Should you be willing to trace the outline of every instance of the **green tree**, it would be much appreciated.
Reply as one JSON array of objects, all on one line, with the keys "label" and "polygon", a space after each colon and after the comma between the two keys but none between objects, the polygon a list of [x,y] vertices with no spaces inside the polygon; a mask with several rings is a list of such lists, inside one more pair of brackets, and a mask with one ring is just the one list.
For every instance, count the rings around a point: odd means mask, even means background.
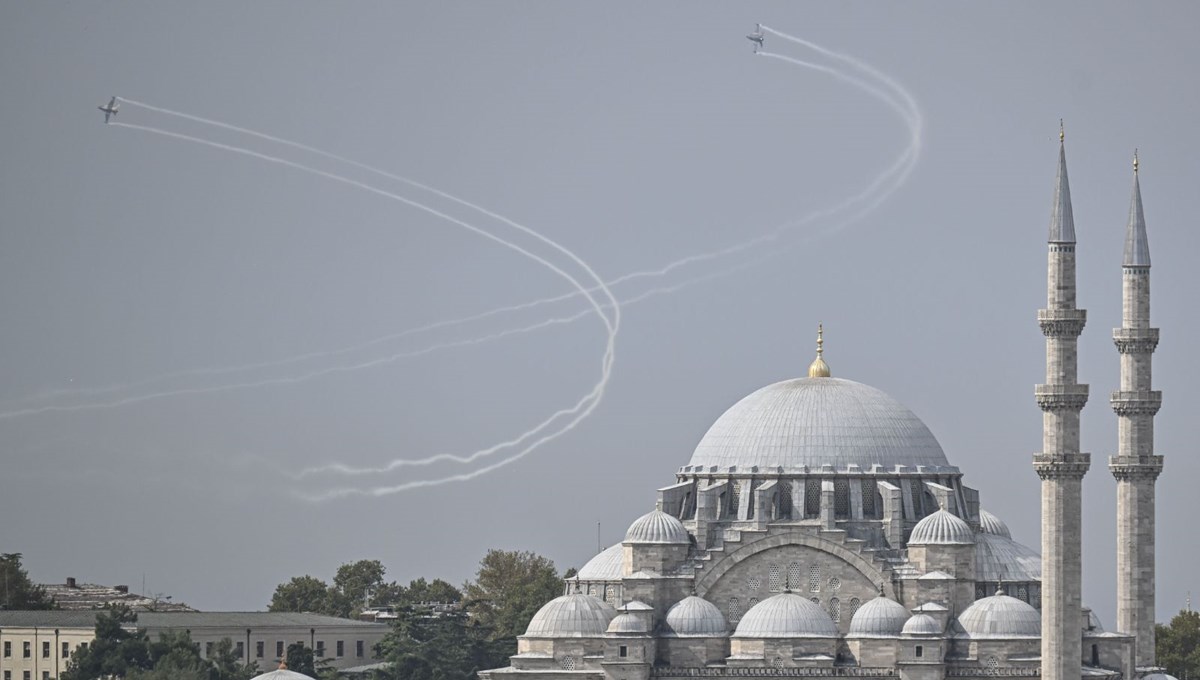
[{"label": "green tree", "polygon": [[1168,673],[1178,678],[1200,678],[1200,611],[1181,610],[1171,621],[1169,625],[1156,624],[1156,658],[1159,665],[1165,667]]},{"label": "green tree", "polygon": [[490,639],[490,631],[475,622],[461,609],[452,612],[435,614],[424,608],[405,606],[398,611],[398,618],[393,628],[378,645],[380,656],[390,664],[376,675],[386,680],[473,680],[479,670],[502,666],[507,656],[506,649]]},{"label": "green tree", "polygon": [[22,566],[23,555],[19,553],[0,554],[0,598],[0,608],[11,610],[38,610],[55,609],[55,603],[42,587],[33,583]]},{"label": "green tree", "polygon": [[355,617],[372,602],[375,595],[385,584],[383,578],[386,570],[379,560],[360,560],[356,562],[341,565],[336,573],[329,597],[331,614],[346,617]]},{"label": "green tree", "polygon": [[551,560],[528,551],[508,551],[492,549],[481,560],[475,583],[466,584],[464,605],[483,627],[490,629],[492,640],[505,641],[506,647],[515,653],[515,638],[523,633],[535,613],[548,601],[561,594],[562,582]]},{"label": "green tree", "polygon": [[128,606],[120,605],[111,607],[96,617],[95,638],[85,651],[78,652],[71,660],[69,668],[62,676],[62,680],[91,680],[101,677],[111,677],[125,678],[131,671],[151,670],[153,666],[150,655],[150,644],[144,633],[135,628],[136,616]]},{"label": "green tree", "polygon": [[442,579],[436,579],[429,581],[421,577],[411,581],[406,588],[402,588],[398,598],[389,603],[404,605],[414,605],[424,603],[454,603],[462,601],[463,595],[460,590]]},{"label": "green tree", "polygon": [[286,649],[286,661],[288,669],[315,678],[336,677],[336,670],[331,667],[328,659],[318,659],[315,655],[313,650],[302,643],[292,643]]},{"label": "green tree", "polygon": [[307,575],[300,577],[294,577],[288,582],[277,586],[267,610],[273,612],[300,612],[329,613],[329,586],[322,580]]},{"label": "green tree", "polygon": [[209,660],[210,667],[210,680],[247,680],[259,674],[257,663],[244,664],[235,651],[235,645],[229,637],[218,641],[214,648],[213,653]]}]

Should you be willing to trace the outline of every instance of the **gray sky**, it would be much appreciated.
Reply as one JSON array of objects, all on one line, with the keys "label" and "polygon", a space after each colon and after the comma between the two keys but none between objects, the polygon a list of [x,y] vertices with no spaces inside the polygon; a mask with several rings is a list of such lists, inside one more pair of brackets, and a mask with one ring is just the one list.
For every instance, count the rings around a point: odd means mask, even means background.
[{"label": "gray sky", "polygon": [[[833,374],[881,387],[916,411],[1019,541],[1038,546],[1038,482],[1029,460],[1040,445],[1041,421],[1031,390],[1044,374],[1043,342],[1034,318],[1045,297],[1045,246],[1060,117],[1064,119],[1080,256],[1079,298],[1090,319],[1080,343],[1082,379],[1093,387],[1082,434],[1094,466],[1085,480],[1085,601],[1113,626],[1115,485],[1104,464],[1116,445],[1116,422],[1106,402],[1119,371],[1109,332],[1120,323],[1120,258],[1131,183],[1130,154],[1138,146],[1153,260],[1156,386],[1165,391],[1156,444],[1168,467],[1159,484],[1159,618],[1182,608],[1200,552],[1194,533],[1198,464],[1187,431],[1200,402],[1194,345],[1198,202],[1195,5],[1187,3],[888,3],[228,3],[0,3],[0,77],[5,103],[0,170],[0,399],[5,410],[89,402],[64,390],[134,385],[98,396],[105,400],[289,377],[494,333],[585,309],[577,300],[284,366],[157,379],[177,371],[244,366],[348,347],[426,324],[571,291],[563,279],[518,254],[400,203],[284,166],[102,123],[95,108],[112,94],[293,139],[439,187],[532,227],[577,253],[607,279],[743,242],[859,192],[906,148],[908,129],[887,105],[828,75],[752,55],[744,34],[758,21],[867,61],[900,81],[919,103],[925,123],[920,159],[908,182],[868,218],[826,237],[829,220],[796,227],[779,243],[616,288],[623,299],[777,253],[749,268],[625,308],[609,388],[598,408],[573,431],[515,463],[472,481],[380,497],[310,503],[295,494],[344,485],[335,477],[292,480],[292,471],[329,460],[361,465],[446,453],[463,455],[515,436],[586,394],[598,380],[606,334],[596,318],[294,383],[166,397],[114,407],[1,418],[3,551],[22,551],[35,579],[140,584],[205,609],[263,608],[275,584],[305,572],[327,579],[341,562],[378,557],[394,578],[468,578],[488,547],[531,549],[578,567],[596,550],[596,522],[605,546],[620,539],[724,409],[761,385],[800,374],[812,358],[815,323],[823,320]],[[117,119],[278,154],[424,201],[420,192],[314,156],[127,105]],[[356,480],[379,486],[460,470],[444,464]],[[516,232],[459,208],[454,214],[506,237]],[[815,53],[768,37],[768,49],[806,60]]]}]

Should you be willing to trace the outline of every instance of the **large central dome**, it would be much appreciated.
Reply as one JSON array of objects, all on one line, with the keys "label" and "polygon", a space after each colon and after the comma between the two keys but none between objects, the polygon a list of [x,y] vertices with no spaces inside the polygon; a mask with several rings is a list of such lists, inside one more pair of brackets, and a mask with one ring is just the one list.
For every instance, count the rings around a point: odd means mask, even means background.
[{"label": "large central dome", "polygon": [[781,467],[787,472],[804,469],[819,471],[827,464],[839,472],[855,464],[866,472],[876,463],[891,471],[898,465],[908,466],[913,473],[916,466],[950,468],[944,452],[931,432],[915,414],[882,391],[857,382],[829,377],[813,377],[787,380],[764,387],[744,398],[724,413],[712,426],[697,446],[688,465],[706,469],[715,466],[722,471],[734,466],[741,472],[755,466],[765,470]]}]

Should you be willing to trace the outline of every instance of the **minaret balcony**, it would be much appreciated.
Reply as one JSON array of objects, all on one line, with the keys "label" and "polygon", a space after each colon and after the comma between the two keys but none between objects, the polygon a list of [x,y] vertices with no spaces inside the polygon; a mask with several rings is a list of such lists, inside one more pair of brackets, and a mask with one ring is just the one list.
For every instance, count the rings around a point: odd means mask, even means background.
[{"label": "minaret balcony", "polygon": [[1150,455],[1148,456],[1110,456],[1109,461],[1109,470],[1118,481],[1155,481],[1163,469],[1163,455]]},{"label": "minaret balcony", "polygon": [[1086,404],[1089,394],[1088,385],[1043,384],[1035,386],[1035,398],[1038,405],[1043,411],[1080,411]]},{"label": "minaret balcony", "polygon": [[1137,391],[1113,391],[1110,400],[1113,410],[1118,416],[1155,415],[1161,407],[1162,399],[1162,391],[1141,390]]},{"label": "minaret balcony", "polygon": [[1146,354],[1154,352],[1159,341],[1159,329],[1155,328],[1134,329],[1130,328],[1118,328],[1113,331],[1113,341],[1120,354]]},{"label": "minaret balcony", "polygon": [[1086,310],[1078,309],[1040,309],[1037,316],[1039,325],[1044,335],[1051,338],[1074,338],[1080,335],[1086,323]]}]

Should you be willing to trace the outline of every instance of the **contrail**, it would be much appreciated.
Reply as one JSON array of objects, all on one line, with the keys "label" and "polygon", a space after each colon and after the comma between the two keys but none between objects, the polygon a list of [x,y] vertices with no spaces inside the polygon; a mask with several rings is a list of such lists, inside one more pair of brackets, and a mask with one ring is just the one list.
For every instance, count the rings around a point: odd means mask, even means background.
[{"label": "contrail", "polygon": [[[903,101],[899,100],[874,85],[830,67],[772,53],[759,52],[760,55],[832,75],[878,98],[885,103],[907,123],[910,133],[910,143],[901,155],[863,191],[835,206],[810,213],[799,224],[837,213],[865,200],[866,204],[842,221],[818,233],[716,272],[709,273],[669,286],[652,289],[620,302],[627,307],[657,295],[672,293],[700,282],[733,274],[821,236],[833,233],[857,221],[874,210],[904,184],[917,164],[920,147],[923,119],[915,101],[901,85],[885,78],[889,86],[898,91]],[[355,495],[366,496],[381,496],[413,489],[472,479],[522,458],[529,451],[521,451],[506,458],[476,470],[431,480],[414,480],[395,485],[366,488],[344,487],[302,497],[315,502]],[[444,454],[417,462],[405,459],[395,459],[379,467],[355,467],[340,463],[309,468],[300,472],[299,477],[331,472],[346,475],[381,474],[428,460],[472,462],[455,456]],[[659,270],[663,274],[686,263],[715,258],[745,250],[757,244],[775,240],[790,226],[799,226],[788,224],[780,227],[767,234],[719,251],[690,256],[668,264]],[[609,285],[633,278],[654,275],[646,272],[636,272],[612,281]],[[568,322],[582,315],[555,320]],[[878,73],[868,67],[870,75],[878,77]]]},{"label": "contrail", "polygon": [[[729,256],[778,240],[782,235],[796,228],[833,215],[872,197],[898,172],[902,172],[901,185],[915,167],[920,148],[923,120],[915,100],[905,88],[893,79],[862,61],[767,27],[763,29],[846,63],[882,82],[902,99],[903,103],[871,84],[831,67],[763,51],[757,54],[821,72],[843,81],[883,101],[905,121],[910,130],[910,143],[905,153],[861,191],[837,204],[785,223],[759,236],[722,249],[683,257],[656,269],[633,272],[603,283],[612,288],[637,279],[663,277],[684,266]],[[571,299],[581,294],[579,289],[559,295],[496,308],[473,315],[427,324],[338,349],[311,352],[276,360],[245,364],[231,367],[190,369],[163,374],[140,381],[107,387],[60,390],[35,398],[34,402],[56,399],[66,396],[97,396],[121,393],[183,377],[226,375],[286,366],[314,359],[342,356],[407,337]],[[377,174],[441,196],[521,229],[525,228],[498,214],[427,185],[309,145],[223,122],[119,97],[117,99],[133,106],[241,133],[309,152]],[[268,380],[233,384],[230,389],[287,383]],[[149,398],[167,397],[188,391],[162,390]],[[43,411],[36,408],[23,408],[13,412],[26,415]],[[900,188],[896,184],[881,195],[885,198]],[[601,286],[592,286],[587,292],[601,292]],[[870,200],[872,209],[881,201]],[[444,345],[435,345],[427,351],[438,349]],[[0,412],[0,419],[8,415]]]},{"label": "contrail", "polygon": [[526,455],[542,443],[569,431],[592,411],[601,400],[611,374],[614,358],[615,341],[620,321],[620,305],[599,276],[576,256],[552,241],[521,225],[508,222],[565,253],[583,267],[598,284],[612,309],[612,320],[605,313],[604,308],[584,285],[572,276],[547,260],[515,244],[430,207],[365,183],[284,159],[243,148],[152,127],[123,123],[112,123],[121,127],[140,130],[250,156],[287,166],[359,188],[409,205],[451,222],[522,254],[555,272],[568,281],[586,297],[608,331],[606,347],[602,362],[601,377],[591,391],[572,408],[560,410],[536,426],[510,441],[485,450],[487,455],[503,448],[519,445],[526,440],[539,434],[562,416],[575,415],[572,420],[550,435],[544,436],[520,452],[519,456]]}]

